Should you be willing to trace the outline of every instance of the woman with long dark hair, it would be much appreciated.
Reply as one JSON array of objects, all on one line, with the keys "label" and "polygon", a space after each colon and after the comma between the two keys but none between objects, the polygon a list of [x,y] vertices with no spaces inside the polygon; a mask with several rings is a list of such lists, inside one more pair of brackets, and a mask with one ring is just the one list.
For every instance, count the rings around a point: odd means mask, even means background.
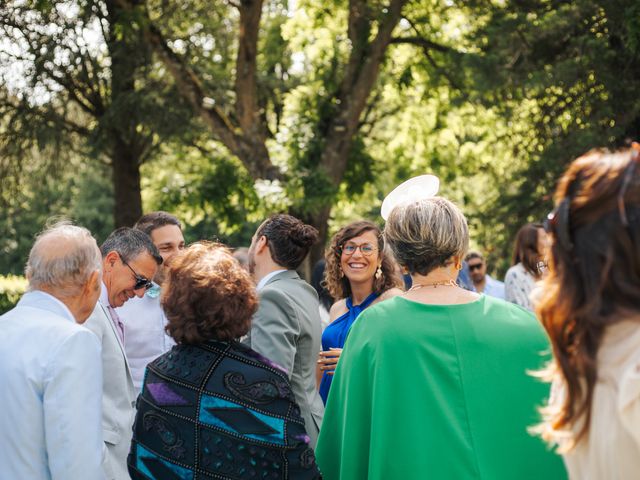
[{"label": "woman with long dark hair", "polygon": [[533,306],[530,295],[536,284],[542,277],[545,253],[547,240],[543,225],[535,223],[528,223],[521,227],[516,236],[512,262],[512,266],[507,272],[505,278],[505,299],[533,312]]},{"label": "woman with long dark hair", "polygon": [[553,238],[549,276],[545,279],[537,312],[551,340],[553,351],[554,394],[541,429],[543,436],[561,447],[571,478],[585,480],[638,478],[640,470],[640,164],[640,146],[634,143],[634,148],[616,152],[593,150],[573,162],[561,179],[555,195],[556,208],[548,217],[548,226]]}]

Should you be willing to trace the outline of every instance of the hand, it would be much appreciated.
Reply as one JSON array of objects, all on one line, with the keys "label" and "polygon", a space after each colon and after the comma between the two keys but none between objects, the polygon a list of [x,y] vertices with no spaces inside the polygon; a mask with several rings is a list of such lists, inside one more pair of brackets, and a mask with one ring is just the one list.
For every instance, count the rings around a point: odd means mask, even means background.
[{"label": "hand", "polygon": [[325,372],[329,375],[333,375],[340,356],[342,352],[342,348],[331,348],[327,351],[320,351],[319,356],[318,362],[320,370]]}]

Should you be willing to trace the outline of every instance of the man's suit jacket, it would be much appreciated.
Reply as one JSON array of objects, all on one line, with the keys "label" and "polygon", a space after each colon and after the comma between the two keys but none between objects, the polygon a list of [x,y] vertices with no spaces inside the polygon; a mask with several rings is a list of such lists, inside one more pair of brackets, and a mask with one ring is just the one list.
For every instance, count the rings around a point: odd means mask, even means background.
[{"label": "man's suit jacket", "polygon": [[91,315],[84,325],[98,336],[102,345],[103,387],[102,416],[103,437],[106,449],[104,467],[107,480],[130,480],[127,468],[127,456],[130,448],[132,436],[132,428],[135,417],[135,403],[136,395],[129,367],[126,358],[124,349],[107,308],[99,301]]},{"label": "man's suit jacket", "polygon": [[314,448],[324,413],[324,406],[316,388],[316,364],[321,345],[321,322],[319,314],[319,304],[316,291],[294,271],[289,270],[274,275],[259,292],[260,302],[258,310],[254,316],[251,331],[245,342],[255,351],[286,369],[291,382],[291,386],[305,423],[306,430],[311,440],[310,445]]}]

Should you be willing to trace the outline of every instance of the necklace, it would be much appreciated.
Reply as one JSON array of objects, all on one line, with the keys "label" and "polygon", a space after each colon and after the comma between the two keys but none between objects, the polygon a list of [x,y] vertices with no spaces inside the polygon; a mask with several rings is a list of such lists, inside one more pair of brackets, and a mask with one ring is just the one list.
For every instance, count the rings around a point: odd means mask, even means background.
[{"label": "necklace", "polygon": [[404,293],[407,293],[414,290],[425,287],[431,287],[436,288],[439,286],[447,286],[458,287],[458,286],[454,280],[450,279],[450,280],[434,282],[430,283],[419,284],[415,284]]}]

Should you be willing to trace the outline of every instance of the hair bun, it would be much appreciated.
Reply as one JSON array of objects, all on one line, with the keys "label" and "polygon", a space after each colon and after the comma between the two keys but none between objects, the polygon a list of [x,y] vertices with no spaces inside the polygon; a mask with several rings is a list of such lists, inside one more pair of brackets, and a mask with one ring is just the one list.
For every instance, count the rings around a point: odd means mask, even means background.
[{"label": "hair bun", "polygon": [[305,224],[301,222],[292,226],[290,232],[290,238],[293,243],[301,247],[307,248],[314,244],[317,240],[319,234],[317,229],[310,225]]}]

